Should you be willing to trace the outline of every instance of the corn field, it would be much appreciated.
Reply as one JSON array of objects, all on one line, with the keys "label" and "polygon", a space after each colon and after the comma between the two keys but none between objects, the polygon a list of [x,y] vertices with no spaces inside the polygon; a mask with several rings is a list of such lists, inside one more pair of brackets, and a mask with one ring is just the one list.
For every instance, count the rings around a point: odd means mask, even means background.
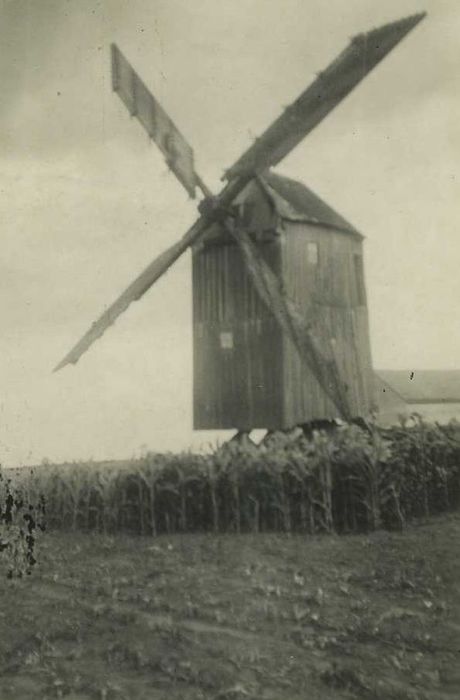
[{"label": "corn field", "polygon": [[230,442],[217,448],[210,454],[149,454],[116,468],[89,463],[77,463],[61,467],[50,465],[10,471],[16,492],[25,503],[45,503],[46,529],[77,531],[122,532],[150,535],[196,532],[232,533],[270,531],[305,533],[333,532],[342,533],[360,532],[381,528],[402,529],[407,521],[458,508],[460,501],[460,425],[454,422],[446,426],[427,424],[417,414],[399,426],[386,430],[370,424],[367,429],[346,424],[332,432],[314,431],[308,438],[303,434],[272,434],[260,446]]}]

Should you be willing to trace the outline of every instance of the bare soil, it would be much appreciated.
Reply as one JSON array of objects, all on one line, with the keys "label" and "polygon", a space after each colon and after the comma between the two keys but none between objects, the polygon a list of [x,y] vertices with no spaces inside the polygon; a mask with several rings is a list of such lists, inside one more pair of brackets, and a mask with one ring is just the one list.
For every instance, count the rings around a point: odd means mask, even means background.
[{"label": "bare soil", "polygon": [[378,532],[369,536],[311,537],[272,535],[192,535],[152,538],[46,533],[42,538],[38,565],[31,576],[14,582],[0,577],[0,700],[64,698],[71,700],[177,700],[181,698],[193,700],[321,700],[355,698],[402,700],[447,700],[460,699],[460,514],[416,524],[403,533]]}]

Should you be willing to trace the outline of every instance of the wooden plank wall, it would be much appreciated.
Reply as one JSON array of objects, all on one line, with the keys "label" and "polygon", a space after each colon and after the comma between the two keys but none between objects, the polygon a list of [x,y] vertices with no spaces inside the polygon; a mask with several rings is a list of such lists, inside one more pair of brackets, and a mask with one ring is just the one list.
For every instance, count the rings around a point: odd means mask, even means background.
[{"label": "wooden plank wall", "polygon": [[[359,288],[355,273],[355,255],[362,255],[362,243],[359,238],[324,227],[300,223],[285,222],[285,234],[282,249],[282,269],[287,292],[307,315],[313,315],[315,332],[325,350],[334,353],[348,388],[348,394],[353,415],[368,415],[371,409],[372,395],[372,367],[369,335],[367,306],[359,303]],[[286,427],[316,419],[337,417],[337,410],[322,390],[314,376],[302,367],[296,350],[289,338],[284,338],[284,422]],[[314,266],[308,259],[307,242],[316,243],[318,247],[318,263]]]},{"label": "wooden plank wall", "polygon": [[[246,271],[239,249],[233,244],[210,244],[193,253],[193,296],[194,350],[194,429],[234,428],[239,429],[280,427],[282,419],[282,337],[275,321],[260,300]],[[264,257],[273,268],[279,270],[280,259],[278,242],[274,241],[259,246]],[[221,333],[232,333],[233,348],[221,348]]]},{"label": "wooden plank wall", "polygon": [[[247,274],[238,248],[214,226],[204,247],[194,249],[193,255],[194,389],[194,429],[245,428],[285,428],[315,419],[336,417],[337,411],[312,374],[305,370],[291,341],[281,334],[275,321],[259,299]],[[334,352],[348,387],[350,403],[354,415],[368,415],[373,405],[373,378],[364,279],[360,288],[356,270],[361,266],[354,256],[362,254],[362,243],[360,238],[322,226],[299,222],[285,222],[283,236],[266,236],[279,225],[259,188],[252,186],[242,199],[257,204],[245,212],[254,215],[247,223],[249,230],[265,241],[258,244],[260,251],[276,273],[282,276],[286,291],[306,314],[316,317],[315,331],[320,343]],[[313,266],[308,257],[308,241],[318,245],[318,264]],[[221,333],[232,334],[233,348],[221,347]]]}]

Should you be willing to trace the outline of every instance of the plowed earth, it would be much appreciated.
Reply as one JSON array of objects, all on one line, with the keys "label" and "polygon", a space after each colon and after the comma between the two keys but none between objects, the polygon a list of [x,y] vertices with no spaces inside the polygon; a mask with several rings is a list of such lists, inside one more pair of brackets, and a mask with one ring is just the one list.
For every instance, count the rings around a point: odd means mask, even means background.
[{"label": "plowed earth", "polygon": [[197,535],[152,538],[56,534],[42,535],[37,567],[31,576],[14,582],[0,577],[0,700],[64,698],[71,700],[200,700],[321,700],[353,698],[400,700],[452,700],[460,698],[460,515],[454,515],[409,527],[403,534],[377,533],[370,536],[310,537],[272,535],[211,536]]}]

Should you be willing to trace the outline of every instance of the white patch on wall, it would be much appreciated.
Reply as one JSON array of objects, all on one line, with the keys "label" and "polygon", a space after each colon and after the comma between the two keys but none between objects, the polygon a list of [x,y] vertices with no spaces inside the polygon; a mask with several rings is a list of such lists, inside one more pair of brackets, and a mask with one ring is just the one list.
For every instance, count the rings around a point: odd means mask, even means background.
[{"label": "white patch on wall", "polygon": [[308,242],[307,245],[307,257],[309,264],[313,265],[317,265],[318,263],[318,244],[315,242]]},{"label": "white patch on wall", "polygon": [[220,345],[222,349],[226,349],[228,350],[233,349],[233,333],[231,332],[221,332],[220,335]]}]

